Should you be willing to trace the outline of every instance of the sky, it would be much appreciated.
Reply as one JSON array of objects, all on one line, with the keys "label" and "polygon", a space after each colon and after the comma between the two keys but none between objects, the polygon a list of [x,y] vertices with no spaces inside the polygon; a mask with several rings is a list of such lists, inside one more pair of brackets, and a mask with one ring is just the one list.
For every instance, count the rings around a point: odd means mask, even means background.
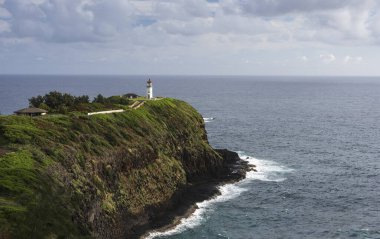
[{"label": "sky", "polygon": [[313,75],[380,76],[380,1],[374,0],[0,0],[0,74],[116,74],[213,75]]}]

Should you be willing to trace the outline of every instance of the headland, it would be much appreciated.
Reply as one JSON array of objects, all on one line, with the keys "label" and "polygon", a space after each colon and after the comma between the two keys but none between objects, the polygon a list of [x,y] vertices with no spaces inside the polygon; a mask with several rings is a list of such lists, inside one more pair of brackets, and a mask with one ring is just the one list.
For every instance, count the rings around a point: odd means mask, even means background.
[{"label": "headland", "polygon": [[202,201],[218,194],[217,185],[242,179],[249,166],[239,158],[237,154],[226,150],[215,150],[209,145],[203,119],[199,113],[187,103],[174,99],[166,99],[145,101],[143,107],[132,109],[126,104],[113,104],[124,111],[115,113],[88,115],[80,111],[62,114],[51,114],[35,117],[13,115],[0,117],[0,238],[68,238],[139,238],[147,231],[175,224],[180,217],[190,213],[196,202]]}]

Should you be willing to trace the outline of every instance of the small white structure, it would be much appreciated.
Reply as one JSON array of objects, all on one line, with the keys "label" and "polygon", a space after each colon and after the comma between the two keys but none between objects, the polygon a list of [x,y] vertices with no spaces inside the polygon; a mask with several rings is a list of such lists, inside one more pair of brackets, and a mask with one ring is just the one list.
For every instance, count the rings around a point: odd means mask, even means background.
[{"label": "small white structure", "polygon": [[153,88],[152,81],[149,79],[147,82],[147,99],[153,99]]}]

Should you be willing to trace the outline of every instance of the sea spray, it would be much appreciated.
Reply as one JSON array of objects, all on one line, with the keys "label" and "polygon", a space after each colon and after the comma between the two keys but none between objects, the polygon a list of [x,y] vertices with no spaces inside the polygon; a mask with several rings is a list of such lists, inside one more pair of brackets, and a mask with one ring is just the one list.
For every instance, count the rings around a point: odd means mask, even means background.
[{"label": "sea spray", "polygon": [[207,123],[211,122],[216,118],[212,117],[207,117],[202,119],[205,121],[203,122]]},{"label": "sea spray", "polygon": [[293,169],[287,167],[276,162],[268,160],[258,159],[247,155],[243,152],[241,151],[236,152],[238,153],[240,158],[247,161],[251,164],[255,165],[257,171],[252,170],[252,171],[247,172],[246,179],[241,182],[253,181],[251,180],[269,181],[280,182],[286,180],[286,173],[289,173],[293,171]]}]

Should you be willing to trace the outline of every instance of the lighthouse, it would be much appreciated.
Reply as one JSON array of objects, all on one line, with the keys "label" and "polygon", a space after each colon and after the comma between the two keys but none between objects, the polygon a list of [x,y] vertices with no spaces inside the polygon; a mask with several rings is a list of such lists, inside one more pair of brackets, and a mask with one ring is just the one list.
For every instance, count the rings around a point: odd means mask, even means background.
[{"label": "lighthouse", "polygon": [[153,90],[152,81],[149,79],[147,82],[147,99],[153,99]]}]

